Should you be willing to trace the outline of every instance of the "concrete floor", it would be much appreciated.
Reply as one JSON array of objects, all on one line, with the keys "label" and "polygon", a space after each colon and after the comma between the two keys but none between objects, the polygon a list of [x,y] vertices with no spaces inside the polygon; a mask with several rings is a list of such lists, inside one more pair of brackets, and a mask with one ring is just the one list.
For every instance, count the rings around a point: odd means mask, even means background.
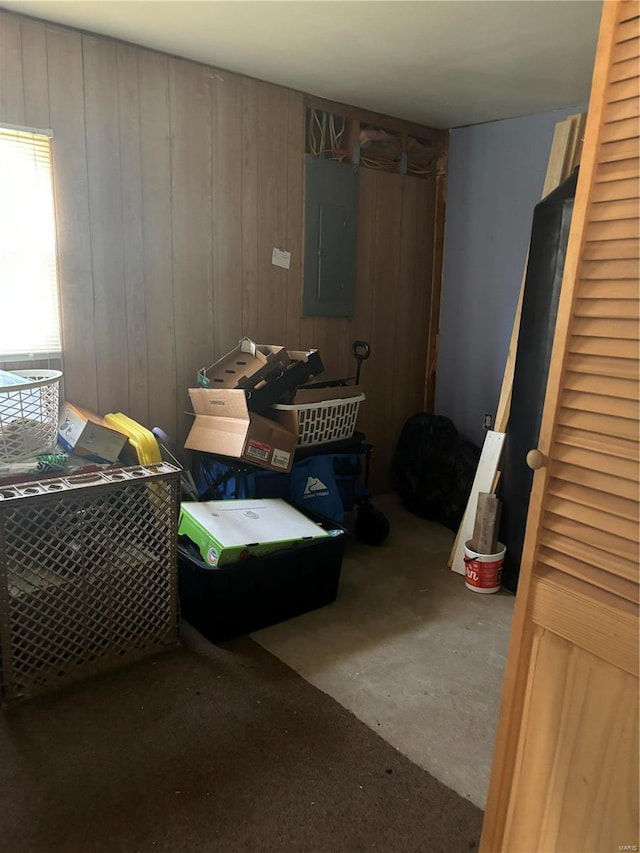
[{"label": "concrete floor", "polygon": [[480,808],[485,806],[508,641],[515,598],[507,591],[485,596],[465,589],[463,577],[448,570],[446,564],[455,534],[440,525],[422,520],[405,511],[394,494],[376,498],[375,505],[391,519],[391,535],[383,547],[375,548],[350,541],[343,565],[338,600],[331,605],[256,633],[252,637],[313,684],[338,701],[410,759]]}]

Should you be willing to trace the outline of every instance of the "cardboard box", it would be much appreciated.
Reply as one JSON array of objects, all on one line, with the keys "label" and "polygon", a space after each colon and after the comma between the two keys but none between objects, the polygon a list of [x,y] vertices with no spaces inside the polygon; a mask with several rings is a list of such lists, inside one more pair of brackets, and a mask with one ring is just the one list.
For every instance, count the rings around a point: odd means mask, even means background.
[{"label": "cardboard box", "polygon": [[198,373],[198,382],[201,387],[221,389],[252,388],[274,371],[280,371],[289,364],[290,359],[285,348],[280,346],[257,344],[247,338],[243,338],[235,348],[209,367],[201,369]]},{"label": "cardboard box", "polygon": [[245,559],[250,555],[261,556],[290,547],[293,543],[326,538],[329,534],[321,527],[280,498],[198,502],[182,502],[178,526],[178,535],[187,537],[198,546],[202,559],[209,565],[221,567]]},{"label": "cardboard box", "polygon": [[264,628],[335,601],[338,592],[342,561],[347,534],[341,526],[327,520],[318,520],[331,535],[323,539],[300,542],[289,548],[260,557],[253,556],[225,567],[211,567],[202,560],[198,549],[188,539],[180,538],[178,545],[178,572],[181,615],[211,642],[217,643]]},{"label": "cardboard box", "polygon": [[259,414],[268,414],[272,404],[282,401],[287,402],[290,395],[294,393],[299,386],[308,382],[313,377],[322,373],[324,369],[320,354],[316,349],[307,351],[288,351],[289,365],[276,373],[272,374],[252,389],[247,392],[249,409]]},{"label": "cardboard box", "polygon": [[294,405],[303,405],[312,403],[325,402],[333,400],[340,400],[352,398],[360,396],[363,392],[362,386],[354,385],[350,386],[323,387],[315,388],[308,386],[297,390],[292,403]]},{"label": "cardboard box", "polygon": [[218,454],[241,459],[269,470],[287,473],[291,470],[294,454],[297,444],[297,434],[272,420],[258,415],[250,415],[244,390],[238,389],[212,389],[197,388],[188,390],[195,414],[195,421],[185,443],[185,448]]},{"label": "cardboard box", "polygon": [[59,442],[67,451],[99,463],[108,462],[115,462],[127,441],[127,437],[121,433],[113,429],[99,416],[65,401],[61,406],[59,415],[58,436]]}]

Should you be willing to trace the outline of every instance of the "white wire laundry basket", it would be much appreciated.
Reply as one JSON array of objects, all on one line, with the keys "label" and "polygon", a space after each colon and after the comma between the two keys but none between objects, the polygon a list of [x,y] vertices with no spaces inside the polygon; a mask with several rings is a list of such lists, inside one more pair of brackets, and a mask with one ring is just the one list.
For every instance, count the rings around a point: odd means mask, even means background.
[{"label": "white wire laundry basket", "polygon": [[24,383],[0,386],[0,462],[14,462],[33,457],[52,448],[56,444],[57,438],[59,399],[59,389],[62,372],[54,370],[16,370],[11,373],[24,378]]},{"label": "white wire laundry basket", "polygon": [[292,405],[274,404],[273,409],[283,412],[295,412],[297,418],[298,440],[299,445],[314,445],[349,438],[354,434],[360,403],[365,400],[365,394],[360,394],[353,397],[337,399],[320,402]]}]

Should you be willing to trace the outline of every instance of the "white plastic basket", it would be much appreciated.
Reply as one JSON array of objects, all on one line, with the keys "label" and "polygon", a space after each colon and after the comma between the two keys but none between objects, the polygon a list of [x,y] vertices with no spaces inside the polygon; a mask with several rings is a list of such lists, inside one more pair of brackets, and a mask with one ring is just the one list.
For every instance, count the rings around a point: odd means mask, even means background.
[{"label": "white plastic basket", "polygon": [[353,397],[312,403],[294,405],[274,404],[273,408],[277,410],[297,413],[298,443],[302,445],[314,445],[349,438],[354,434],[360,403],[366,399],[364,393]]},{"label": "white plastic basket", "polygon": [[59,384],[63,373],[55,370],[14,370],[14,374],[24,378],[24,383],[4,386],[0,387],[0,461],[13,462],[32,457],[51,448],[56,444],[57,438],[59,400]]}]

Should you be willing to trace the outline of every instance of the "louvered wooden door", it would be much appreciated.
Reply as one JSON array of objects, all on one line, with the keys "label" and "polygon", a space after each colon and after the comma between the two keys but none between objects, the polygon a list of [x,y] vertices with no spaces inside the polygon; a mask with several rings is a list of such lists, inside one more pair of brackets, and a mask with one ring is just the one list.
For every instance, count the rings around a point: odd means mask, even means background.
[{"label": "louvered wooden door", "polygon": [[524,552],[481,850],[485,853],[571,853],[638,850],[638,401],[639,377],[638,294],[639,238],[639,3],[605,1],[589,111],[537,457]]}]

